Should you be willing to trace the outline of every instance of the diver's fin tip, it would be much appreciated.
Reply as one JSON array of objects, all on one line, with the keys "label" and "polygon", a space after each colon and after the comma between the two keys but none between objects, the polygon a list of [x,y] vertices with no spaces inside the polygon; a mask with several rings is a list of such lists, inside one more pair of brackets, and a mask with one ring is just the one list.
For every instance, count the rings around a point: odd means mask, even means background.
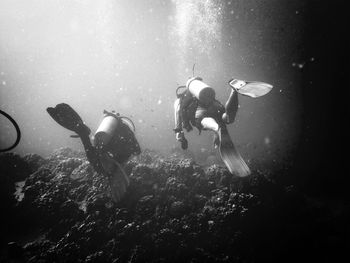
[{"label": "diver's fin tip", "polygon": [[219,132],[219,144],[220,142],[219,149],[220,155],[223,161],[231,174],[236,175],[239,177],[245,177],[249,175],[250,174],[250,170],[249,168],[239,153],[236,149],[227,131],[228,130],[224,130],[220,129]]}]

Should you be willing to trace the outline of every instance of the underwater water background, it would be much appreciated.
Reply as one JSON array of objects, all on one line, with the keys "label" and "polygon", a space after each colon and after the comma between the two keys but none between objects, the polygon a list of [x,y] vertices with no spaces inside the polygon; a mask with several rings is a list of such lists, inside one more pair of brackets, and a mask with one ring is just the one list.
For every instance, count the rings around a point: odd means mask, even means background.
[{"label": "underwater water background", "polygon": [[[68,103],[78,112],[89,127],[95,132],[102,118],[103,109],[114,110],[133,119],[137,130],[136,135],[142,147],[153,149],[166,153],[178,145],[174,137],[173,105],[176,86],[184,84],[192,74],[192,68],[195,63],[195,75],[203,77],[205,82],[215,88],[219,100],[224,103],[230,91],[227,82],[232,78],[263,81],[274,85],[272,92],[264,97],[256,99],[240,97],[240,106],[235,123],[229,128],[231,136],[246,160],[257,158],[268,163],[296,162],[295,170],[317,171],[322,165],[326,171],[338,171],[340,166],[334,161],[344,158],[336,147],[344,143],[341,137],[347,133],[344,127],[337,132],[348,111],[344,98],[333,94],[330,87],[334,88],[334,79],[345,76],[341,51],[346,45],[342,38],[342,25],[346,17],[338,17],[337,12],[342,9],[338,1],[331,4],[318,1],[260,1],[256,0],[198,1],[194,0],[152,1],[120,0],[82,1],[34,0],[20,1],[0,0],[0,108],[10,114],[18,123],[22,131],[22,140],[14,151],[21,154],[36,153],[45,156],[58,148],[67,146],[82,150],[80,141],[69,137],[70,133],[52,120],[44,109],[62,102]],[[200,136],[194,131],[188,136],[190,143],[189,150],[196,154],[213,148],[211,135],[205,132]],[[14,139],[14,129],[8,121],[0,116],[0,143],[2,148]]]},{"label": "underwater water background", "polygon": [[[315,261],[335,262],[346,257],[349,249],[350,207],[348,188],[349,110],[347,22],[348,18],[346,1],[293,0],[163,0],[0,0],[0,110],[7,112],[18,122],[22,132],[20,144],[10,152],[0,154],[0,208],[4,215],[0,220],[0,262],[275,262]],[[241,178],[230,174],[213,150],[211,134],[203,132],[199,137],[196,130],[186,135],[190,142],[188,151],[182,151],[173,136],[175,88],[194,74],[201,77],[216,90],[217,98],[224,104],[230,90],[227,82],[232,78],[263,81],[273,84],[274,88],[268,95],[255,99],[239,96],[240,106],[235,123],[229,126],[229,131],[239,151],[252,170],[251,176]],[[58,125],[46,112],[46,108],[62,102],[70,104],[81,116],[94,133],[102,119],[103,110],[114,110],[134,120],[143,153],[125,163],[125,172],[130,180],[130,185],[121,200],[112,203],[111,194],[113,188],[107,178],[95,172],[86,159],[80,140],[69,137],[71,133]],[[0,150],[15,141],[15,130],[4,116],[0,115]]]}]

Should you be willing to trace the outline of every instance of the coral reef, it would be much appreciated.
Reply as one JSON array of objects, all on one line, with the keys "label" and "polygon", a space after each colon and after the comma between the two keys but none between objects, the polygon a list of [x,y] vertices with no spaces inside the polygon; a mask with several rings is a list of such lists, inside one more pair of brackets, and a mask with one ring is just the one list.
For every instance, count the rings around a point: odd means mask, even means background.
[{"label": "coral reef", "polygon": [[[255,171],[249,178],[238,178],[229,174],[226,168],[213,165],[204,169],[189,158],[183,158],[178,154],[166,158],[155,152],[147,150],[127,163],[125,169],[130,178],[131,183],[123,199],[117,203],[112,202],[107,179],[94,172],[83,153],[64,148],[58,150],[46,159],[36,155],[19,156],[15,154],[0,154],[0,170],[2,211],[6,211],[1,223],[1,246],[0,261],[5,262],[262,262],[270,261],[281,262],[300,260],[335,260],[346,248],[346,227],[349,221],[349,210],[344,204],[336,209],[328,203],[310,198],[291,185],[283,185],[269,179],[260,171]],[[26,181],[17,191],[23,196],[14,195],[16,183]]]}]

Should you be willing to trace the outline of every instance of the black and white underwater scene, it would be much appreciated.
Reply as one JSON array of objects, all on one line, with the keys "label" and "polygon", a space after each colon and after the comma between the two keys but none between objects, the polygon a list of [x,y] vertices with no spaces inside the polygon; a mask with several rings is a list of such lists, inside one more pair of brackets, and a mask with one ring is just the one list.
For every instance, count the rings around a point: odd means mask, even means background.
[{"label": "black and white underwater scene", "polygon": [[0,262],[112,262],[116,263],[165,262],[240,262],[337,262],[347,257],[350,246],[350,215],[347,178],[349,174],[349,83],[346,78],[348,71],[348,16],[345,1],[290,0],[0,0]]}]

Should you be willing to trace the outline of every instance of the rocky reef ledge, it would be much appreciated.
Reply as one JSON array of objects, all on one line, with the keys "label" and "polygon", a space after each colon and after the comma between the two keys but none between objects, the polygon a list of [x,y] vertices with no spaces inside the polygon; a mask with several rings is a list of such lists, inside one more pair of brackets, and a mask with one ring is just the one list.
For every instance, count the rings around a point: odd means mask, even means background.
[{"label": "rocky reef ledge", "polygon": [[198,165],[192,160],[176,156],[164,157],[155,152],[147,150],[127,163],[126,172],[130,176],[131,184],[122,200],[116,204],[111,201],[107,180],[93,171],[83,153],[62,147],[46,159],[34,154],[24,156],[8,153],[0,155],[0,191],[2,211],[0,228],[1,232],[0,262],[209,262],[281,262],[308,261],[334,262],[344,254],[349,245],[349,209],[345,204],[335,205],[330,201],[311,198],[291,185],[278,183],[253,167],[253,175],[243,179],[231,176],[226,169],[215,165],[204,168]]}]

